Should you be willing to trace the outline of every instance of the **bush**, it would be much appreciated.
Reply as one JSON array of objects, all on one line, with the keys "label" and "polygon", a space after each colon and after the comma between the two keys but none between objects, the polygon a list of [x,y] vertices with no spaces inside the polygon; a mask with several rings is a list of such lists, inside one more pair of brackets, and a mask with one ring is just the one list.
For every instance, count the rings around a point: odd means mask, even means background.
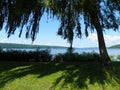
[{"label": "bush", "polygon": [[116,61],[113,55],[108,56],[110,57],[111,61]]},{"label": "bush", "polygon": [[0,47],[0,54],[3,50],[2,47]]},{"label": "bush", "polygon": [[38,49],[34,52],[35,54],[36,61],[40,61],[45,62],[52,61],[52,55],[50,54],[50,50],[46,49],[47,50],[38,50]]},{"label": "bush", "polygon": [[60,53],[54,56],[54,59],[50,53],[50,50],[49,49],[43,50],[38,49],[35,51],[26,51],[10,50],[4,51],[0,53],[0,60],[15,61],[26,61],[24,62],[33,61],[31,62],[35,61],[36,63],[36,61],[45,62],[54,61],[65,62],[63,61],[68,62],[74,62],[74,61],[78,62],[81,61],[79,62],[84,61],[99,61],[100,59],[100,58],[99,54],[93,52],[89,53],[85,53],[85,52],[81,54],[75,53],[72,52],[74,51],[70,51],[69,53],[69,51],[63,54],[60,54]]},{"label": "bush", "polygon": [[75,53],[70,53],[58,54],[54,57],[54,61],[69,61],[67,62],[72,61],[72,62],[77,61],[78,63],[78,61],[82,62],[80,61],[99,61],[100,59],[100,55],[96,53],[90,52],[92,53],[85,53],[85,52],[81,54]]},{"label": "bush", "polygon": [[120,55],[119,56],[118,54],[117,59],[120,60]]},{"label": "bush", "polygon": [[1,53],[0,54],[0,60],[4,60],[5,62],[5,60],[10,61],[51,61],[52,59],[52,55],[51,55],[49,50],[43,50],[31,51],[27,52],[29,51],[24,51],[12,50],[9,50],[5,51]]}]

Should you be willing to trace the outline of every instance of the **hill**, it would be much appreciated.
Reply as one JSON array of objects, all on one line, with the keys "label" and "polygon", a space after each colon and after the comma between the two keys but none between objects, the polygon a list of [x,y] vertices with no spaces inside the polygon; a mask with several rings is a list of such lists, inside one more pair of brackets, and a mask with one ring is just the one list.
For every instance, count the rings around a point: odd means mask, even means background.
[{"label": "hill", "polygon": [[37,48],[65,48],[67,47],[58,46],[54,46],[40,45],[34,45],[26,44],[22,44],[8,43],[0,43],[0,47],[3,48],[23,48],[21,49],[26,48],[30,48],[28,49]]},{"label": "hill", "polygon": [[120,44],[116,44],[118,45],[114,45],[109,48],[120,48]]}]

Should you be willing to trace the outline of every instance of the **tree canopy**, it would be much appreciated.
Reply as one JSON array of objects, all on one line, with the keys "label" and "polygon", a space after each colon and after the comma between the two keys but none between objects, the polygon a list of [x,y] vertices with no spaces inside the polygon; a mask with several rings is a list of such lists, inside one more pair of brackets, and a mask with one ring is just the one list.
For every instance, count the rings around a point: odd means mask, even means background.
[{"label": "tree canopy", "polygon": [[[94,31],[95,28],[94,27],[95,20],[94,19],[96,16],[99,20],[100,24],[103,29],[107,29],[112,28],[115,30],[119,28],[118,27],[120,22],[120,0],[0,0],[0,28],[1,30],[5,22],[5,28],[8,34],[8,37],[15,32],[16,28],[20,27],[20,33],[19,35],[20,37],[24,26],[25,28],[26,26],[26,38],[32,38],[33,42],[34,41],[39,30],[39,23],[42,16],[44,12],[46,12],[52,16],[55,17],[53,16],[57,17],[61,24],[58,30],[58,35],[60,35],[65,39],[67,39],[71,44],[73,41],[74,36],[81,38],[83,32],[85,31],[86,36],[88,36],[88,30],[90,30]],[[85,30],[82,29],[81,26],[84,20]]]},{"label": "tree canopy", "polygon": [[40,0],[38,3],[38,0],[0,0],[0,29],[2,29],[4,23],[6,23],[6,24],[5,28],[8,34],[8,37],[15,32],[16,28],[20,27],[20,33],[19,35],[20,37],[24,26],[26,27],[26,38],[32,37],[33,42],[39,29],[39,23],[42,16],[44,12],[45,7],[44,7],[42,2]]},{"label": "tree canopy", "polygon": [[[66,37],[70,43],[72,43],[73,37],[76,31],[76,34],[80,39],[82,35],[82,33],[84,30],[87,37],[89,33],[88,32],[88,28],[90,28],[89,30],[90,30],[94,31],[95,27],[95,17],[99,19],[100,25],[101,26],[103,30],[113,28],[114,30],[118,29],[120,21],[120,15],[119,17],[120,11],[120,5],[119,1],[111,0],[61,0],[53,1],[55,0],[50,0],[49,3],[51,3],[50,10],[52,10],[52,14],[57,16],[59,18],[61,23],[58,32],[58,34],[63,36],[66,40]],[[82,29],[81,26],[84,20],[85,30]]]}]

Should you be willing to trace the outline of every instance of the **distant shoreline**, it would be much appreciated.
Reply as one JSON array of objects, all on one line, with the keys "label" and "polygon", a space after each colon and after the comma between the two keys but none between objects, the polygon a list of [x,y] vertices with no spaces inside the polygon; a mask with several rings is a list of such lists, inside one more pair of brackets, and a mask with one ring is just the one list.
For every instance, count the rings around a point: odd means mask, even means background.
[{"label": "distant shoreline", "polygon": [[69,47],[59,46],[54,46],[40,45],[33,45],[27,44],[23,44],[9,43],[0,43],[0,47],[2,48],[6,48],[11,49],[12,48],[16,48],[25,49],[23,48],[29,49],[42,48],[67,48]]},{"label": "distant shoreline", "polygon": [[[11,48],[18,49],[31,49],[44,48],[60,48],[58,49],[62,48],[65,48],[66,49],[70,47],[62,46],[56,46],[42,45],[38,45],[24,44],[10,43],[0,43],[0,47],[2,48],[13,49]],[[92,49],[97,48],[100,49],[97,47],[79,47],[81,48],[77,47],[72,47],[75,49],[80,49],[87,48],[85,49],[94,48]],[[106,47],[107,49],[112,48],[118,48],[119,49],[120,48],[120,44],[116,45],[115,45],[108,47]]]},{"label": "distant shoreline", "polygon": [[108,48],[120,48],[120,44],[118,44],[116,45],[111,46]]}]

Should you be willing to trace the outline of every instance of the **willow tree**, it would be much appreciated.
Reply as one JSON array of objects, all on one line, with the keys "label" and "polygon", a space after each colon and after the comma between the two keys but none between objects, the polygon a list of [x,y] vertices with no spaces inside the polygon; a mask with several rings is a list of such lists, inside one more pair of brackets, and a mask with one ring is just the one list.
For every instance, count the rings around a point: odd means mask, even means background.
[{"label": "willow tree", "polygon": [[[57,16],[61,23],[61,24],[58,31],[58,35],[60,35],[65,39],[67,39],[70,43],[72,48],[73,39],[76,33],[77,37],[81,38],[82,34],[82,31],[85,31],[86,36],[90,35],[89,34],[88,30],[93,31],[95,31],[96,30],[98,38],[99,49],[102,60],[102,65],[106,67],[110,67],[111,65],[111,61],[108,55],[104,39],[103,32],[106,29],[112,29],[117,30],[119,26],[120,21],[119,17],[120,19],[119,15],[117,15],[120,8],[120,4],[119,0],[49,0],[49,1],[47,0],[49,4],[48,3],[48,7],[50,7],[50,10],[53,16]],[[85,30],[82,29],[81,27],[82,23],[80,22],[84,21],[85,29]],[[80,18],[83,17],[83,19]],[[91,29],[88,29],[89,28]]]},{"label": "willow tree", "polygon": [[4,25],[5,25],[6,32],[8,33],[8,37],[13,34],[14,34],[14,33],[18,27],[20,31],[19,36],[20,37],[22,33],[24,27],[26,30],[26,38],[31,38],[33,42],[34,41],[39,30],[39,23],[42,16],[44,12],[45,8],[43,4],[44,3],[38,0],[0,0],[0,28],[1,30]]},{"label": "willow tree", "polygon": [[[110,64],[110,59],[107,52],[103,35],[103,30],[105,29],[109,29],[113,28],[115,31],[118,27],[119,23],[120,22],[118,13],[120,10],[120,1],[118,0],[0,0],[0,28],[2,28],[5,21],[6,28],[7,34],[8,32],[8,38],[12,33],[13,35],[17,27],[20,27],[20,33],[19,35],[20,37],[24,26],[25,28],[26,26],[26,38],[32,37],[32,41],[34,41],[37,34],[39,30],[39,23],[42,16],[44,12],[46,12],[54,17],[54,16],[58,18],[58,21],[59,19],[61,23],[59,28],[58,31],[58,35],[61,35],[63,38],[68,40],[70,44],[70,45],[72,49],[72,45],[74,37],[75,36],[81,38],[83,34],[82,32],[85,31],[87,37],[89,33],[88,30],[93,31],[97,31],[99,47],[100,54],[102,58],[102,64],[105,66],[109,66]],[[84,22],[85,27],[84,31],[81,27],[82,23],[83,20]],[[81,18],[82,16],[82,20]]]}]

